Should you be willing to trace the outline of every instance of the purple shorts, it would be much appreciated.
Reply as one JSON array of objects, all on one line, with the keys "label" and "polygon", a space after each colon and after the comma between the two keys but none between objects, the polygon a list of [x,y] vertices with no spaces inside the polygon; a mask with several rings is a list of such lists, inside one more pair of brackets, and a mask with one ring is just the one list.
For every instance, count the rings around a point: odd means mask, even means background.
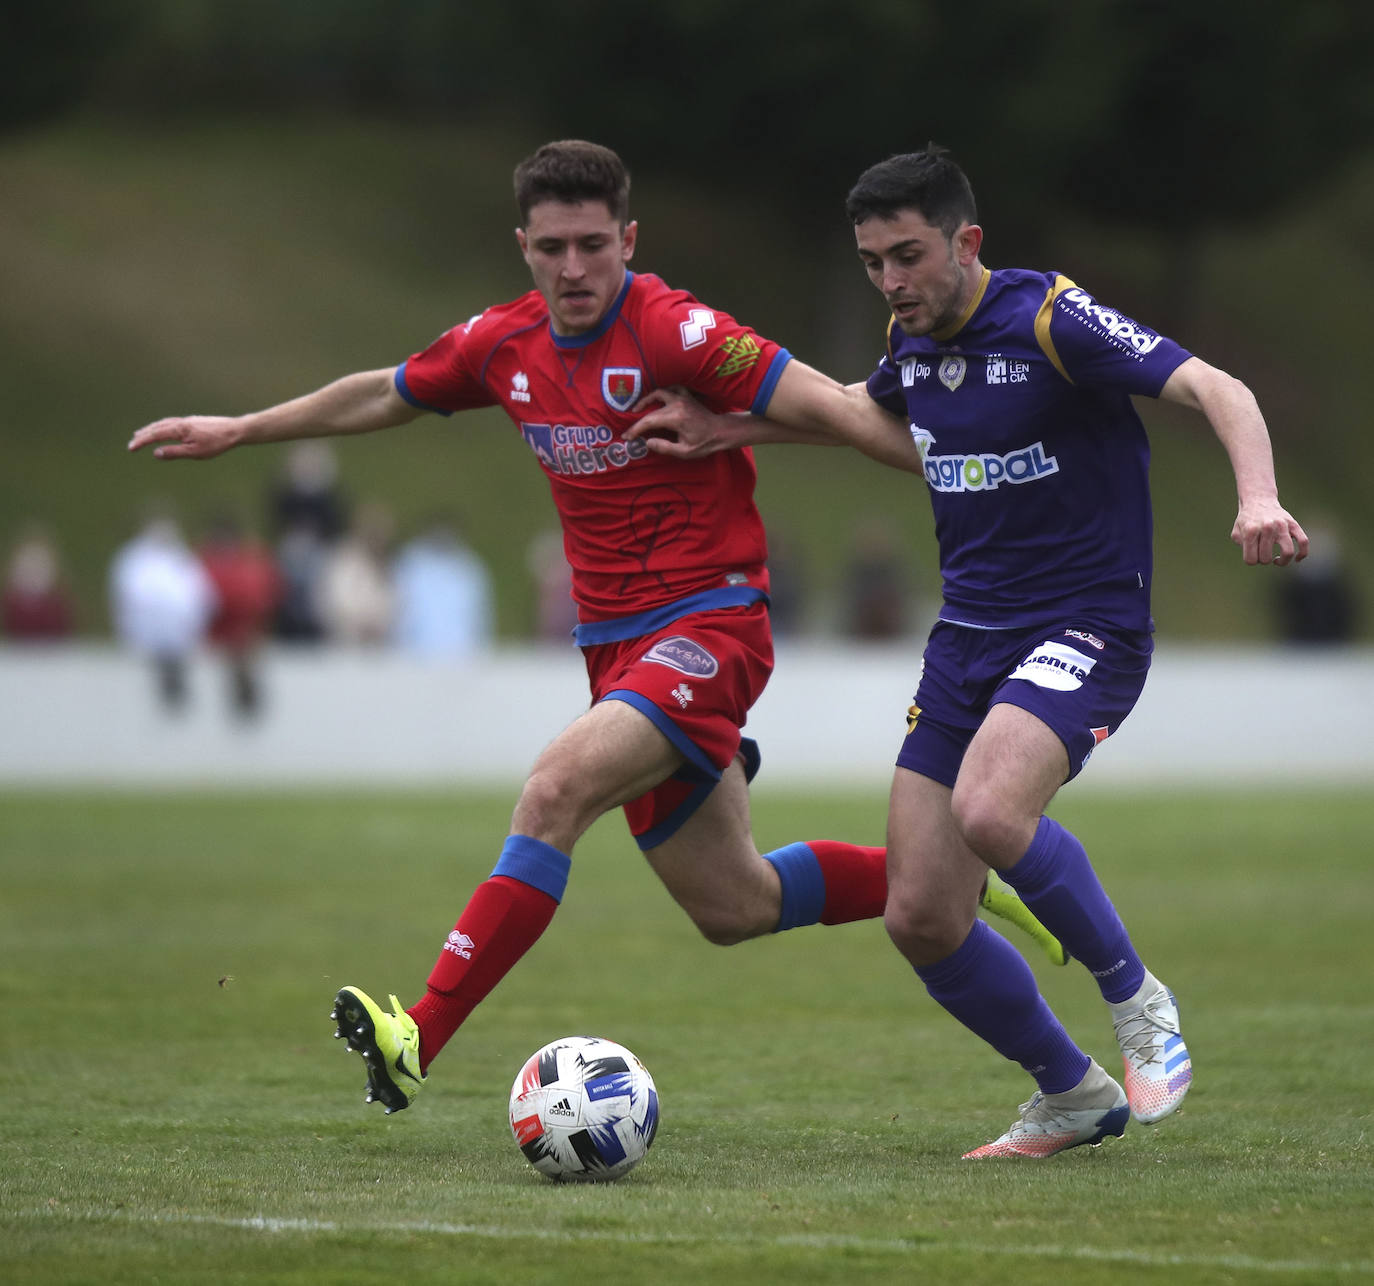
[{"label": "purple shorts", "polygon": [[1064,743],[1070,762],[1069,780],[1078,774],[1096,746],[1119,727],[1139,699],[1148,671],[1153,645],[1151,634],[1075,624],[1028,630],[985,630],[938,621],[932,630],[923,659],[923,669],[908,721],[908,731],[896,764],[953,788],[965,751],[992,705],[1005,702],[1025,709],[1045,723]]}]

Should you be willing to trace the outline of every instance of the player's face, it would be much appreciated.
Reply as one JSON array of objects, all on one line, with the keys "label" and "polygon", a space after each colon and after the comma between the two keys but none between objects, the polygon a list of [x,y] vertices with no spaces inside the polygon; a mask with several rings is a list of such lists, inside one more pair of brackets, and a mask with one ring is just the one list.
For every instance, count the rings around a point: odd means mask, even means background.
[{"label": "player's face", "polygon": [[981,273],[975,269],[982,233],[977,225],[963,224],[950,239],[915,210],[902,210],[894,218],[872,217],[855,226],[857,249],[872,283],[881,291],[905,335],[920,336],[945,328],[957,319],[975,291]]},{"label": "player's face", "polygon": [[577,335],[593,328],[607,312],[623,284],[626,266],[633,254],[637,229],[634,221],[623,227],[603,201],[566,202],[550,200],[531,207],[524,229],[516,229],[517,239],[536,286],[548,304],[554,330],[561,335]]}]

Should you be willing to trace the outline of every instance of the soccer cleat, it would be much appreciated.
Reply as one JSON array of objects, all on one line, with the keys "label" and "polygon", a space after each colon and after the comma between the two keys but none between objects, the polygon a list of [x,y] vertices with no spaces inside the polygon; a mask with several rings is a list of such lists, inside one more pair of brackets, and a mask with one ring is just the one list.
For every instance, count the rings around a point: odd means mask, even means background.
[{"label": "soccer cleat", "polygon": [[361,1053],[368,1072],[366,1103],[381,1101],[388,1114],[408,1107],[426,1080],[420,1069],[420,1045],[419,1030],[413,1019],[405,1013],[395,995],[389,996],[394,1013],[386,1013],[359,988],[343,987],[337,994],[330,1016],[338,1024],[334,1038],[345,1040],[347,1048]]},{"label": "soccer cleat", "polygon": [[964,1155],[964,1159],[1010,1156],[1022,1156],[1041,1159],[1080,1145],[1097,1145],[1107,1136],[1119,1137],[1123,1134],[1130,1115],[1126,1093],[1096,1062],[1092,1062],[1083,1080],[1071,1091],[1050,1095],[1037,1091],[1028,1102],[1020,1105],[1018,1120],[999,1138]]},{"label": "soccer cleat", "polygon": [[1014,924],[1030,936],[1045,953],[1053,964],[1062,966],[1068,963],[1070,956],[1057,938],[1044,927],[1025,904],[1015,890],[990,868],[979,901],[980,907]]},{"label": "soccer cleat", "polygon": [[1177,1109],[1190,1089],[1192,1074],[1190,1054],[1181,1035],[1177,1003],[1171,991],[1147,972],[1141,988],[1134,997],[1122,1003],[1110,1005],[1116,1034],[1123,1055],[1125,1088],[1133,1117],[1139,1122],[1147,1124],[1159,1121]]}]

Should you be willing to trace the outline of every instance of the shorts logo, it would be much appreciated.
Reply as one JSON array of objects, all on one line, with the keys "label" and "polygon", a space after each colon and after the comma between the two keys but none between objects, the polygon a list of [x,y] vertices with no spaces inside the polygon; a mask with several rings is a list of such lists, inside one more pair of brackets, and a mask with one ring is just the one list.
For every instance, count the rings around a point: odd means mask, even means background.
[{"label": "shorts logo", "polygon": [[1067,629],[1064,634],[1087,644],[1097,650],[1102,651],[1105,647],[1105,643],[1094,635],[1088,632],[1075,629]]},{"label": "shorts logo", "polygon": [[1009,677],[1028,681],[1040,687],[1066,692],[1078,690],[1096,664],[1096,658],[1090,658],[1075,649],[1061,643],[1046,641],[1029,654]]},{"label": "shorts logo", "polygon": [[914,702],[909,708],[907,714],[907,736],[911,735],[915,730],[920,716],[922,712],[922,708]]},{"label": "shorts logo", "polygon": [[615,367],[602,369],[601,384],[603,397],[607,404],[619,411],[627,411],[639,398],[642,386],[642,371],[638,368]]},{"label": "shorts logo", "polygon": [[684,636],[674,636],[658,642],[644,655],[643,660],[661,664],[695,678],[706,679],[716,676],[719,668],[716,658],[705,648]]},{"label": "shorts logo", "polygon": [[951,391],[956,391],[963,381],[967,370],[967,360],[960,356],[948,356],[941,362],[938,372],[938,377],[941,383]]},{"label": "shorts logo", "polygon": [[694,692],[686,682],[682,682],[669,694],[677,700],[682,709],[686,709],[688,705],[694,698]]}]

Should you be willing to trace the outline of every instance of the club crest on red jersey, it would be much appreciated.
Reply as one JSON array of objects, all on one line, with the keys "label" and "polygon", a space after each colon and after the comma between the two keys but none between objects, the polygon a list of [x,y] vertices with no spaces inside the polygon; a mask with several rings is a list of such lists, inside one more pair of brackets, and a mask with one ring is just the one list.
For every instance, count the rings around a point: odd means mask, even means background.
[{"label": "club crest on red jersey", "polygon": [[619,367],[603,368],[601,382],[603,397],[607,404],[618,411],[627,411],[640,397],[642,386],[642,373],[640,368]]}]

